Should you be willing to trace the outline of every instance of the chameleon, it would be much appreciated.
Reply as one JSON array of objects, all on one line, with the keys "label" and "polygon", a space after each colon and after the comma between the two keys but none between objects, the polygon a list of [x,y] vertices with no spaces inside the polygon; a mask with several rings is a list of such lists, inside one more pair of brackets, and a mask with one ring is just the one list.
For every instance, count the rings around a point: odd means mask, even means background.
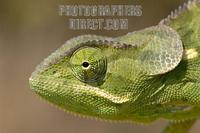
[{"label": "chameleon", "polygon": [[66,111],[83,116],[86,116],[103,120],[142,123],[150,123],[160,119],[165,119],[170,122],[163,131],[163,133],[187,133],[200,115],[200,59],[199,55],[200,49],[200,0],[190,0],[174,11],[166,18],[162,20],[156,25],[139,30],[117,37],[110,37],[95,35],[81,35],[68,40],[68,41],[49,56],[40,64],[36,68],[29,79],[30,88],[38,95],[49,102]]}]

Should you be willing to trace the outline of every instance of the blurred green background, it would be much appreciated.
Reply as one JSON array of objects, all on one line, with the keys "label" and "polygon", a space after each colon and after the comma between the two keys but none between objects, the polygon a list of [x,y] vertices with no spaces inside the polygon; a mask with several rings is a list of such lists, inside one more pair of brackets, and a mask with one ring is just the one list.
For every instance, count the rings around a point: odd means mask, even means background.
[{"label": "blurred green background", "polygon": [[[161,19],[167,16],[170,12],[178,7],[181,4],[186,0],[108,0],[104,1],[96,0],[46,0],[0,0],[0,133],[123,133],[159,133],[166,123],[164,120],[160,120],[148,126],[143,126],[138,124],[116,123],[111,123],[75,117],[60,110],[52,106],[41,100],[29,89],[28,79],[35,66],[39,63],[52,52],[70,38],[83,34],[96,34],[108,36],[115,36],[122,35],[128,32],[157,24]],[[68,17],[58,16],[58,6],[61,4],[138,4],[143,7],[143,15],[140,17],[129,17],[129,30],[109,31],[89,31],[69,30],[67,25]],[[200,123],[198,123],[192,128],[192,133],[198,132]]]}]

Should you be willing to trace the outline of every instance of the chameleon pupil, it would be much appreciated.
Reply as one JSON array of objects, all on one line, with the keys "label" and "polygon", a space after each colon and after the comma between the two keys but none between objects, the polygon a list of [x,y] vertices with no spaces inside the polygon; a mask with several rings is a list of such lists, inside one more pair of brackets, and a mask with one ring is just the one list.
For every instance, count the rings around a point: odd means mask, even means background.
[{"label": "chameleon pupil", "polygon": [[86,68],[90,65],[89,64],[88,62],[83,62],[82,66]]}]

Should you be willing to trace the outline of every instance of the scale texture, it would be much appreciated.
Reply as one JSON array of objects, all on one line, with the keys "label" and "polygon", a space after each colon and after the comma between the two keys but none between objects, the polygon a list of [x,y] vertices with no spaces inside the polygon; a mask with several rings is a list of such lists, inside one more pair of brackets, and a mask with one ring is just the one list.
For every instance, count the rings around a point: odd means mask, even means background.
[{"label": "scale texture", "polygon": [[166,119],[170,121],[168,126],[162,131],[165,133],[184,133],[188,132],[190,128],[200,115],[200,59],[199,55],[200,49],[200,0],[193,0],[181,6],[166,18],[160,21],[158,25],[139,30],[116,38],[92,35],[86,35],[78,36],[69,40],[41,63],[32,74],[29,80],[31,88],[34,92],[43,98],[68,112],[71,112],[85,116],[94,117],[99,119],[117,121],[125,121],[143,123],[149,123],[159,119]]}]

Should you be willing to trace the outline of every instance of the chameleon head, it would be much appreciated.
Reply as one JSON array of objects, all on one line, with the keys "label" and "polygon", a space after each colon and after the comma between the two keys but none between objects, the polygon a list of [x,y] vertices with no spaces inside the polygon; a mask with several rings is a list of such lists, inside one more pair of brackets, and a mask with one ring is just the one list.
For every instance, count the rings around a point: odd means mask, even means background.
[{"label": "chameleon head", "polygon": [[[117,67],[118,62],[115,62],[116,54],[120,53],[115,53],[114,49],[110,49],[101,43],[109,43],[106,41],[112,42],[110,38],[105,39],[104,37],[92,36],[81,36],[70,40],[64,45],[43,61],[36,69],[32,74],[29,80],[32,90],[37,94],[48,101],[60,107],[66,111],[73,112],[80,114],[105,118],[114,119],[116,114],[118,114],[120,109],[120,105],[129,101],[128,91],[122,87],[127,82],[121,77],[120,79],[120,73],[124,73],[123,75],[124,77],[128,70],[125,73],[121,70],[117,73],[116,69],[125,69],[121,66]],[[106,40],[105,42],[102,40]]]},{"label": "chameleon head", "polygon": [[[105,52],[109,52],[109,50],[103,52],[101,48],[94,46],[90,46],[89,42],[80,45],[79,40],[83,37],[79,37],[71,40],[65,45],[59,49],[53,54],[51,55],[40,64],[33,73],[29,80],[32,90],[45,99],[67,111],[73,112],[86,115],[95,116],[100,116],[100,114],[104,114],[105,117],[110,117],[108,116],[118,111],[118,104],[129,101],[128,97],[121,97],[118,95],[122,89],[118,90],[119,86],[119,83],[115,83],[115,81],[110,79],[109,75],[107,57],[105,56]],[[112,90],[112,88],[118,85],[118,87]],[[86,35],[85,39],[89,38]]]},{"label": "chameleon head", "polygon": [[[148,82],[151,78],[151,76],[167,72],[175,68],[182,58],[181,52],[182,48],[182,44],[174,32],[166,27],[152,27],[141,31],[114,39],[105,37],[87,35],[78,37],[70,40],[47,58],[36,68],[29,80],[32,90],[45,99],[67,111],[85,115],[94,116],[99,118],[115,120],[128,120],[132,119],[127,113],[134,115],[139,109],[137,104],[139,100],[145,100],[138,97],[142,96],[145,97],[149,93],[143,93],[144,89],[148,88]],[[173,45],[173,43],[179,43],[181,44]],[[141,37],[146,33],[145,38]],[[173,46],[168,47],[165,45],[171,45]],[[162,32],[159,34],[156,32]]]}]

